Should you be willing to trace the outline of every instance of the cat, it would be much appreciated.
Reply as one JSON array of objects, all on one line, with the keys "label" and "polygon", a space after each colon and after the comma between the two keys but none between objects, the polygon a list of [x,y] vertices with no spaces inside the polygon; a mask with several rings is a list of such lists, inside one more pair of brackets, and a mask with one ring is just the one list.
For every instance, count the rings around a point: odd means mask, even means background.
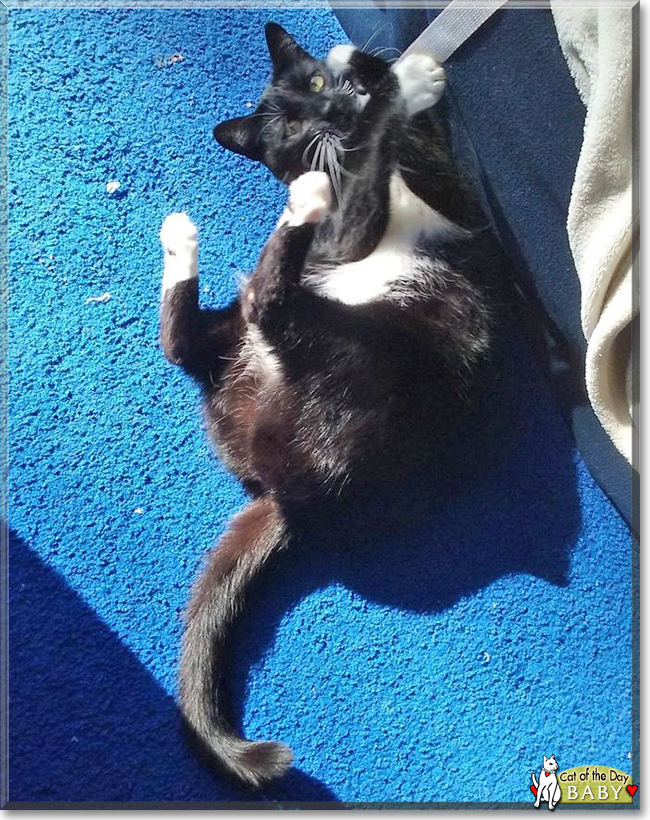
[{"label": "cat", "polygon": [[445,86],[444,71],[427,55],[408,56],[395,68],[350,46],[336,46],[324,62],[311,57],[282,27],[269,22],[265,32],[274,74],[254,113],[216,125],[213,135],[221,146],[265,165],[290,187],[288,206],[262,251],[257,266],[231,305],[216,311],[198,308],[197,230],[186,214],[170,214],[161,228],[164,262],[160,317],[161,346],[168,360],[184,368],[202,387],[207,430],[223,463],[243,482],[252,499],[233,519],[194,585],[188,605],[179,674],[180,708],[199,751],[216,767],[255,788],[282,775],[293,763],[288,746],[274,741],[251,742],[239,736],[228,722],[223,683],[230,630],[240,610],[247,586],[275,552],[287,548],[301,522],[317,514],[334,514],[349,498],[358,504],[374,485],[399,481],[421,465],[443,458],[462,431],[462,422],[474,385],[490,356],[496,315],[485,267],[480,213],[451,163],[442,128],[422,112],[437,103]]},{"label": "cat", "polygon": [[539,809],[541,801],[547,801],[549,810],[553,810],[561,798],[561,791],[557,779],[556,773],[558,769],[558,764],[553,754],[550,758],[543,756],[543,768],[538,782],[534,773],[531,774],[532,781],[537,791],[534,806]]}]

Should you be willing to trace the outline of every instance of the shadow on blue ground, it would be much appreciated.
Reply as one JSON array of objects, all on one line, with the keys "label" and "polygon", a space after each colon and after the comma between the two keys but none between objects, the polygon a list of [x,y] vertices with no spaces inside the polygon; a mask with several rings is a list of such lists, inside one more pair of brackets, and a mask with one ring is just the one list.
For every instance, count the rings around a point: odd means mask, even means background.
[{"label": "shadow on blue ground", "polygon": [[[13,801],[207,801],[260,800],[262,796],[223,783],[202,766],[184,744],[179,713],[172,699],[165,694],[137,660],[64,582],[41,562],[15,534],[10,531],[11,596],[10,640],[11,644],[10,683],[10,739],[9,798]],[[294,769],[277,796],[283,799],[330,801],[337,799],[317,781]]]}]

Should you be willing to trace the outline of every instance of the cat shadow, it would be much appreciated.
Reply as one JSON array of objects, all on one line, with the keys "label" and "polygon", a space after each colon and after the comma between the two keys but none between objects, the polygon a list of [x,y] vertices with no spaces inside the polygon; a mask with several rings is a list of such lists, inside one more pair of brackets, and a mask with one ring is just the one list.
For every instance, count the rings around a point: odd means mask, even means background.
[{"label": "cat shadow", "polygon": [[[544,312],[531,309],[531,293],[527,293],[527,328],[519,327],[513,316],[503,334],[508,341],[494,381],[476,406],[450,464],[444,469],[428,469],[395,488],[377,490],[372,500],[325,522],[314,520],[286,553],[279,555],[251,592],[244,616],[235,631],[233,667],[229,674],[237,720],[242,724],[248,674],[273,644],[282,619],[308,595],[331,585],[343,586],[365,601],[410,612],[443,614],[464,597],[474,595],[505,576],[524,574],[560,587],[567,585],[571,553],[581,523],[574,451],[565,419],[555,401],[552,384],[569,408],[586,402],[582,382],[573,378],[583,370],[558,337],[540,324]],[[290,797],[295,786],[292,771],[272,789],[276,800]],[[400,12],[400,35],[408,15],[416,30],[409,42],[427,25],[418,12]],[[483,177],[468,137],[463,132],[470,176]],[[354,26],[354,13],[336,12]],[[463,125],[457,121],[457,131],[449,137],[456,143]],[[360,34],[350,38],[363,44],[369,31]],[[361,26],[370,28],[370,17],[365,16]],[[550,334],[554,357],[548,356]],[[373,20],[379,30],[382,20]],[[384,17],[383,9],[374,16]]]},{"label": "cat shadow", "polygon": [[[281,619],[311,592],[334,584],[343,585],[366,600],[412,612],[441,613],[454,605],[460,598],[476,593],[503,576],[525,573],[557,586],[567,586],[570,556],[581,522],[572,441],[539,361],[535,358],[514,323],[504,336],[509,339],[489,386],[476,404],[451,461],[444,470],[427,469],[396,488],[378,489],[370,502],[345,511],[334,520],[312,522],[288,551],[280,554],[251,591],[248,605],[236,629],[232,673],[230,682],[236,718],[241,725],[248,673],[272,644]],[[274,800],[294,793],[295,785],[292,772],[274,786]]]}]

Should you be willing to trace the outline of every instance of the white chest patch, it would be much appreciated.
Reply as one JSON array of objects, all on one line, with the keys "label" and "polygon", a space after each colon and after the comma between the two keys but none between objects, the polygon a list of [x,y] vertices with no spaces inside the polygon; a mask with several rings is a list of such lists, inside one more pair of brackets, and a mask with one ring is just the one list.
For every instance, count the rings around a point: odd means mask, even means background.
[{"label": "white chest patch", "polygon": [[362,260],[344,265],[313,278],[310,284],[319,295],[351,305],[358,305],[390,297],[392,290],[403,295],[411,280],[414,284],[422,271],[415,253],[416,244],[423,238],[455,233],[460,229],[412,193],[398,172],[391,177],[390,194],[390,219],[385,235],[372,253]]}]

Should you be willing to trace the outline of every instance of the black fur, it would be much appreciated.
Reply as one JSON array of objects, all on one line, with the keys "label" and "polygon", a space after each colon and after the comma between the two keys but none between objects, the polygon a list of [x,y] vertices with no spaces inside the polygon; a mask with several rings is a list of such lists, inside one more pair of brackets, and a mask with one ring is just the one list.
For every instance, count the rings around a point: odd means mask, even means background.
[{"label": "black fur", "polygon": [[[291,762],[290,750],[278,744],[252,744],[238,737],[226,720],[220,681],[225,669],[228,631],[241,605],[246,585],[273,552],[288,543],[293,523],[310,510],[337,506],[341,497],[362,497],[364,488],[380,480],[394,481],[428,460],[443,459],[461,429],[466,402],[489,358],[495,310],[487,280],[484,239],[476,209],[450,162],[441,128],[425,115],[408,122],[396,77],[383,61],[356,51],[345,78],[338,77],[304,51],[279,26],[267,26],[267,40],[274,65],[273,78],[254,115],[217,125],[214,136],[224,147],[265,163],[278,178],[291,182],[318,160],[334,181],[337,195],[334,212],[322,223],[279,227],[267,242],[256,269],[238,300],[222,311],[199,310],[197,280],[184,282],[165,294],[161,308],[161,343],[168,358],[186,369],[203,387],[209,432],[227,466],[245,483],[255,498],[233,522],[199,580],[189,606],[180,675],[182,707],[190,729],[214,764],[255,786],[280,775]],[[445,239],[431,240],[417,251],[425,258],[418,286],[405,299],[382,299],[363,305],[349,305],[320,296],[312,285],[326,269],[365,258],[380,242],[388,226],[390,177],[399,170],[408,187],[430,206],[464,229]],[[255,370],[248,338],[252,332],[262,338],[282,365],[275,376]],[[324,79],[324,87],[315,93],[310,85],[315,74]],[[316,153],[325,133],[332,147]],[[364,109],[358,108],[359,93],[370,94]]]}]

